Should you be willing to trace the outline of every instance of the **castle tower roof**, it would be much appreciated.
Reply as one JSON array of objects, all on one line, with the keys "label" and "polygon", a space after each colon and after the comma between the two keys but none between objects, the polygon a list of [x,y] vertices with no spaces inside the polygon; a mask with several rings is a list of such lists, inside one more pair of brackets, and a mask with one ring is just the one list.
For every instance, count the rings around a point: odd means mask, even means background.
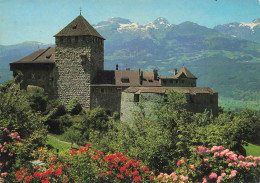
[{"label": "castle tower roof", "polygon": [[76,18],[64,28],[58,33],[55,35],[54,36],[54,37],[67,36],[95,36],[100,38],[104,40],[106,39],[102,37],[88,22],[82,15],[80,15]]},{"label": "castle tower roof", "polygon": [[182,74],[183,74],[188,78],[198,79],[197,78],[197,77],[192,74],[187,68],[183,66],[174,77],[177,78]]}]

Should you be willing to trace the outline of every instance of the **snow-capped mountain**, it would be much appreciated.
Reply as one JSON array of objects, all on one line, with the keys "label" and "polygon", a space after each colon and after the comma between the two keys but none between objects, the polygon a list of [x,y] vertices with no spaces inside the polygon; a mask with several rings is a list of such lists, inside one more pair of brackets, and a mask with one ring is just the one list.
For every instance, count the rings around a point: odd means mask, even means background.
[{"label": "snow-capped mountain", "polygon": [[174,25],[169,23],[167,19],[161,17],[156,19],[154,21],[144,25],[139,25],[138,23],[132,22],[128,19],[125,19],[117,17],[115,18],[111,18],[101,22],[94,26],[98,31],[111,30],[117,30],[117,32],[122,33],[129,33],[133,32],[138,33],[144,32],[142,33],[148,33],[147,31],[153,30],[164,29],[168,29],[174,26]]},{"label": "snow-capped mountain", "polygon": [[237,37],[249,40],[260,43],[260,18],[257,19],[253,20],[254,21],[247,23],[245,22],[237,23],[238,22],[226,24],[215,26],[214,29],[222,33],[232,35],[230,36]]}]

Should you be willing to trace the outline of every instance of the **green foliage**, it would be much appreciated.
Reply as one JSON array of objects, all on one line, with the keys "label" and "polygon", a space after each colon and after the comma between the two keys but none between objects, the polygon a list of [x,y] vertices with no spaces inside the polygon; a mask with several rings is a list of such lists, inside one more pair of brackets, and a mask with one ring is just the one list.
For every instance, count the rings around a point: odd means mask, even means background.
[{"label": "green foliage", "polygon": [[106,152],[121,152],[135,158],[141,159],[156,172],[164,171],[169,172],[172,168],[176,166],[176,160],[184,157],[188,158],[191,154],[190,150],[197,146],[207,146],[222,145],[236,152],[246,154],[243,145],[256,134],[255,127],[256,118],[254,112],[246,110],[238,114],[228,113],[221,113],[218,118],[214,118],[210,113],[206,111],[201,114],[194,114],[187,111],[187,106],[186,95],[179,93],[171,93],[167,96],[167,100],[164,99],[154,107],[154,112],[156,116],[150,116],[146,112],[141,102],[139,103],[140,109],[136,114],[136,119],[129,124],[111,119],[108,123],[108,131],[101,134],[94,133],[90,133],[89,140],[100,149]]},{"label": "green foliage", "polygon": [[68,115],[65,107],[60,101],[56,100],[49,100],[47,105],[46,110],[44,113],[46,119],[45,123],[48,127],[48,131],[52,133],[60,134],[65,132],[67,128],[71,126],[72,124],[71,116],[69,114]]},{"label": "green foliage", "polygon": [[[0,88],[0,122],[1,126],[7,127],[8,129],[18,131],[22,138],[28,138],[35,133],[44,134],[46,133],[45,127],[43,122],[44,120],[40,113],[36,112],[32,109],[30,105],[31,105],[28,93],[24,90],[20,90],[19,85],[20,84],[16,84],[12,81],[5,84]],[[44,143],[43,141],[39,143]]]},{"label": "green foliage", "polygon": [[105,110],[105,109],[100,108],[96,108],[94,109],[89,111],[85,114],[83,116],[81,120],[76,120],[73,124],[73,125],[65,134],[66,137],[74,142],[78,143],[79,144],[86,144],[90,137],[90,135],[96,134],[98,136],[95,138],[99,139],[101,138],[100,136],[108,130],[108,125],[109,117]]},{"label": "green foliage", "polygon": [[31,107],[33,111],[38,112],[38,111],[40,112],[44,112],[46,110],[47,104],[47,100],[48,96],[44,95],[44,93],[40,91],[36,91],[38,92],[32,92],[32,93],[29,97],[30,107]]},{"label": "green foliage", "polygon": [[76,115],[79,114],[82,110],[81,104],[80,104],[78,99],[74,98],[70,100],[69,105],[66,106],[67,111],[72,115]]}]

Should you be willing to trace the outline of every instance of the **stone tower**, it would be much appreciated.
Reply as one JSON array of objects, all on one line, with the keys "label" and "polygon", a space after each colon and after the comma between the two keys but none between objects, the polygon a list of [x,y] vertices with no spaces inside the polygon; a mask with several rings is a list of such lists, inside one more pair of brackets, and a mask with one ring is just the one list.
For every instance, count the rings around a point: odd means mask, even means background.
[{"label": "stone tower", "polygon": [[58,33],[54,35],[55,39],[55,75],[54,79],[55,87],[57,92],[56,94],[58,98],[66,104],[73,98],[78,98],[80,102],[84,108],[89,109],[90,107],[90,85],[94,77],[98,71],[104,70],[104,38],[88,23],[84,17],[80,15],[76,18]]}]

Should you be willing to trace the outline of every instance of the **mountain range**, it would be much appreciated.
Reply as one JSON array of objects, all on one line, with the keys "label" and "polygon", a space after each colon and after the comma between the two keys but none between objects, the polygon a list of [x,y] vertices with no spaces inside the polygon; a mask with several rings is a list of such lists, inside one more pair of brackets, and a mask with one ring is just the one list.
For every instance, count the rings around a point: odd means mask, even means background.
[{"label": "mountain range", "polygon": [[[229,97],[240,100],[260,101],[260,93],[259,89],[260,81],[260,44],[259,31],[260,27],[259,18],[249,23],[233,23],[215,26],[213,29],[202,26],[192,22],[184,22],[178,25],[170,24],[166,19],[161,17],[152,22],[145,25],[139,25],[127,19],[117,17],[106,20],[93,26],[102,36],[106,38],[105,45],[105,69],[115,69],[115,65],[119,63],[119,69],[124,69],[129,66],[132,69],[140,69],[150,71],[154,69],[158,69],[160,75],[172,75],[174,68],[179,68],[184,65],[194,74],[198,77],[198,86],[208,86],[218,91],[220,96]],[[21,44],[10,46],[0,46],[0,75],[2,75],[0,82],[11,78],[8,63],[17,60],[38,49],[53,45],[47,45],[36,42],[27,42]]]}]

